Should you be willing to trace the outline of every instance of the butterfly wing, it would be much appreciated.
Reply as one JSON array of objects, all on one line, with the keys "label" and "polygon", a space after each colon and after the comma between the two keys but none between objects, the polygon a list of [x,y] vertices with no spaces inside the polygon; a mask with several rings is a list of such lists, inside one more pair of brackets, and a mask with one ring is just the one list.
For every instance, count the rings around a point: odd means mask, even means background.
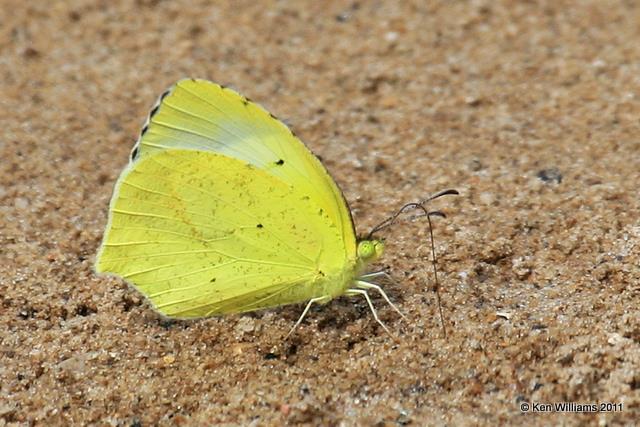
[{"label": "butterfly wing", "polygon": [[231,312],[247,311],[307,300],[328,293],[340,294],[348,284],[344,274],[343,235],[326,212],[321,211],[315,202],[303,192],[258,168],[241,160],[208,151],[167,149],[146,155],[129,165],[117,182],[110,208],[110,219],[96,263],[96,271],[116,274],[131,282],[150,299],[156,309],[167,316],[183,318],[200,317]]},{"label": "butterfly wing", "polygon": [[167,149],[178,148],[207,151],[218,153],[244,161],[291,185],[315,201],[316,205],[323,209],[341,233],[346,263],[353,263],[356,257],[356,237],[349,209],[339,188],[322,164],[294,134],[280,121],[260,106],[230,89],[205,80],[186,79],[180,81],[162,96],[158,105],[154,108],[132,155],[134,162],[150,154]]}]

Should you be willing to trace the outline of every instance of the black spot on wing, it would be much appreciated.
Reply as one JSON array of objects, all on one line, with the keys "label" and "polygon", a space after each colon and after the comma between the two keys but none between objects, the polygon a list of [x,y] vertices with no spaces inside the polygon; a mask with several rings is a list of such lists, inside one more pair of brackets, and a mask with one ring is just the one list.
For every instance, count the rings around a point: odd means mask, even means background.
[{"label": "black spot on wing", "polygon": [[274,163],[279,166],[285,165],[283,164],[285,163],[283,159],[280,159]]},{"label": "black spot on wing", "polygon": [[[138,147],[135,147],[132,151],[130,157],[131,161],[132,161],[136,159],[138,155]],[[143,128],[143,135],[145,130],[146,132],[146,126],[144,130]]]},{"label": "black spot on wing", "polygon": [[160,103],[159,103],[153,107],[149,114],[149,118],[151,119],[157,112],[160,106]]},{"label": "black spot on wing", "polygon": [[162,102],[166,97],[167,96],[172,92],[172,88],[171,88],[167,90],[160,96],[160,102]]},{"label": "black spot on wing", "polygon": [[263,224],[260,223],[255,226],[258,228],[263,228]]}]

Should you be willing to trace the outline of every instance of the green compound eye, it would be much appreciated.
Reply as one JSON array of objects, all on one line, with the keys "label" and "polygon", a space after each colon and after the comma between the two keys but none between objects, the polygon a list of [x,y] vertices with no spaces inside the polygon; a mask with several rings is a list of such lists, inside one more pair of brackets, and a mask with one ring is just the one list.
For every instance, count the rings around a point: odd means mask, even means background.
[{"label": "green compound eye", "polygon": [[384,250],[384,244],[382,241],[374,240],[366,240],[359,242],[357,250],[358,258],[365,260],[369,260],[376,259],[381,256]]}]

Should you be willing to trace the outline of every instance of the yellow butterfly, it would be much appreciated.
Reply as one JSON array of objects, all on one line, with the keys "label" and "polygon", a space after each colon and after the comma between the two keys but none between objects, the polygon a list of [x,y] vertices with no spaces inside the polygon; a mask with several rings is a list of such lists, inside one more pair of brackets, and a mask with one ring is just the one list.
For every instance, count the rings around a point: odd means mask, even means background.
[{"label": "yellow butterfly", "polygon": [[365,274],[366,267],[383,253],[384,244],[376,239],[357,240],[349,208],[339,188],[322,164],[285,125],[260,106],[232,90],[205,80],[184,79],[163,94],[151,114],[132,153],[130,162],[117,181],[110,205],[108,223],[96,262],[96,272],[116,274],[132,284],[149,299],[158,312],[171,318],[195,318],[250,311],[309,301],[292,330],[298,326],[313,303],[325,303],[341,295],[358,295],[365,298],[377,321],[388,331],[375,312],[367,291],[376,290],[402,316],[380,287],[368,280],[385,273]]}]

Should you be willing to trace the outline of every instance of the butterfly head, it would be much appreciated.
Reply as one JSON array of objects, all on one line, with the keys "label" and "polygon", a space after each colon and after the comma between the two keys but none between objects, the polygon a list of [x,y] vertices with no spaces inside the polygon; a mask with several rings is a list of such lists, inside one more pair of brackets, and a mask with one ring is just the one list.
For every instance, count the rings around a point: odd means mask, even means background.
[{"label": "butterfly head", "polygon": [[384,242],[380,240],[372,239],[374,240],[363,240],[358,243],[357,254],[359,259],[365,262],[369,262],[373,261],[377,259],[383,254],[384,250]]}]

